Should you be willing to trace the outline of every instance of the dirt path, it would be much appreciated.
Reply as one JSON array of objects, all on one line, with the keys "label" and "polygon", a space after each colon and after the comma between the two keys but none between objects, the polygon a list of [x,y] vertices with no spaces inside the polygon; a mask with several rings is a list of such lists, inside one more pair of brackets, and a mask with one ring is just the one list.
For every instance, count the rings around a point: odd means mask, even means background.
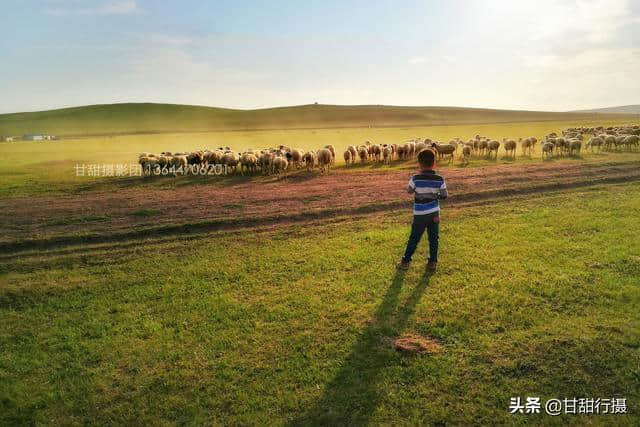
[{"label": "dirt path", "polygon": [[[412,198],[403,191],[411,172],[388,172],[336,173],[328,176],[308,175],[304,173],[281,180],[225,185],[197,185],[175,189],[126,188],[115,192],[96,192],[70,196],[15,198],[0,201],[0,250],[8,252],[23,246],[19,241],[56,241],[63,243],[80,235],[123,236],[142,234],[150,229],[173,231],[235,226],[249,227],[266,223],[299,221],[341,215],[356,215],[408,207]],[[640,180],[640,161],[619,163],[559,163],[524,165],[505,165],[467,169],[443,170],[452,197],[447,204],[466,203],[488,198],[597,184]],[[146,211],[153,216],[142,217],[135,214]]]}]

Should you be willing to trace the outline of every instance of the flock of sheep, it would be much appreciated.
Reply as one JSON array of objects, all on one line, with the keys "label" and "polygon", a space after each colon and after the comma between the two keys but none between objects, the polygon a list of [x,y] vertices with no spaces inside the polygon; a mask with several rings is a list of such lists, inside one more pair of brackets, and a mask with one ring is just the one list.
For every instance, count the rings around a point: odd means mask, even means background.
[{"label": "flock of sheep", "polygon": [[[515,158],[517,147],[521,146],[522,155],[531,156],[539,142],[543,159],[555,156],[575,155],[580,154],[586,134],[593,135],[584,146],[592,150],[639,150],[640,126],[635,126],[567,128],[559,135],[554,132],[547,135],[540,141],[536,137],[521,138],[517,140],[505,138],[501,141],[478,135],[466,141],[456,137],[445,144],[428,138],[420,138],[397,144],[378,144],[367,141],[359,146],[350,145],[343,153],[344,164],[349,167],[357,163],[378,162],[389,166],[393,159],[404,160],[415,158],[420,151],[427,148],[433,149],[441,160],[446,159],[451,163],[458,153],[463,165],[468,164],[472,156],[482,156],[489,159],[498,157],[498,149],[502,146],[507,157]],[[323,173],[327,173],[336,161],[336,150],[332,144],[316,150],[302,150],[281,145],[277,148],[256,150],[250,149],[238,153],[227,147],[221,147],[217,149],[180,153],[164,152],[158,155],[149,153],[141,153],[138,160],[145,174],[151,174],[165,168],[173,170],[196,171],[214,165],[222,165],[227,173],[244,173],[281,174],[288,170],[306,168],[309,172],[317,168]]]},{"label": "flock of sheep", "polygon": [[316,151],[308,151],[282,146],[275,148],[259,150],[251,149],[238,153],[227,147],[221,147],[217,149],[182,153],[163,152],[159,155],[148,153],[139,154],[139,162],[145,174],[151,174],[155,171],[165,168],[182,171],[189,170],[202,170],[207,168],[211,165],[222,165],[227,173],[234,173],[239,170],[242,175],[246,172],[255,174],[259,170],[264,174],[281,174],[290,169],[299,169],[304,166],[310,171],[317,167],[323,173],[328,173],[330,168],[335,162],[335,149],[331,144]]}]

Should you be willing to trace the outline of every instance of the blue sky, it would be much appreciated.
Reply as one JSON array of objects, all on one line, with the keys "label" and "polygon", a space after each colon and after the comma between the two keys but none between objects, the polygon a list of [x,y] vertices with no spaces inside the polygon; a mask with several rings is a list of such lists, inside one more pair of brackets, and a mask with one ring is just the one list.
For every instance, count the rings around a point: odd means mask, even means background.
[{"label": "blue sky", "polygon": [[455,1],[270,1],[50,0],[3,0],[0,20],[3,30],[0,39],[0,112],[31,111],[67,106],[119,102],[165,102],[243,108],[254,108],[312,103],[351,104],[443,105],[548,110],[564,110],[640,103],[640,2],[631,0],[517,1],[481,0]]}]

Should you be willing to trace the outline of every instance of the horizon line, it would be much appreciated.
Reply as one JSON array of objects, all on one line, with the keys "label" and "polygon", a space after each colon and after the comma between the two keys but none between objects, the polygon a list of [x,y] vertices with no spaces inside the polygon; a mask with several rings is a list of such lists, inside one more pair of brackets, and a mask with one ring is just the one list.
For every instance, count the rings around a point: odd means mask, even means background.
[{"label": "horizon line", "polygon": [[[102,103],[57,107],[38,110],[29,110],[12,112],[0,113],[0,116],[7,115],[41,113],[63,110],[96,107],[122,105],[162,105],[188,107],[204,108],[244,112],[314,106],[337,107],[380,107],[403,108],[439,108],[462,109],[485,110],[543,113],[567,113],[596,112],[592,110],[601,110],[639,106],[640,104],[631,104],[603,107],[585,108],[570,110],[538,110],[506,108],[446,105],[409,105],[387,104],[343,104],[319,103],[319,102],[304,104],[284,105],[255,108],[238,108],[222,107],[200,104],[187,104],[167,102],[139,101],[129,101],[125,102]],[[625,113],[628,114],[640,114],[638,113]]]}]

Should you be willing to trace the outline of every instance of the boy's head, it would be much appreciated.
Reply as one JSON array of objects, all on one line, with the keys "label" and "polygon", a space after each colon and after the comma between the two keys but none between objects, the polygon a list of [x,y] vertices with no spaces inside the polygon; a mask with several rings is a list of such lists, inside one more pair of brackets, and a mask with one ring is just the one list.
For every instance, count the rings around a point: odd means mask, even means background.
[{"label": "boy's head", "polygon": [[428,148],[421,150],[418,154],[418,162],[421,169],[430,169],[434,167],[436,158],[435,153],[432,149]]}]

